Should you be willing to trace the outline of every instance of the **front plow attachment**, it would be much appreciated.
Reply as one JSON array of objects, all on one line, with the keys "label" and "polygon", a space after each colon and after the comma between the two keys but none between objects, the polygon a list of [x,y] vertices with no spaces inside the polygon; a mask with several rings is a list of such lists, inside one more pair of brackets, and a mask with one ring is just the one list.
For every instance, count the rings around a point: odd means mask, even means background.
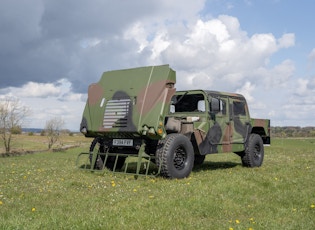
[{"label": "front plow attachment", "polygon": [[111,153],[107,152],[106,153],[94,152],[83,152],[78,155],[76,162],[76,164],[79,169],[92,171],[93,172],[101,172],[105,173],[108,172],[124,174],[129,175],[134,175],[135,179],[139,176],[146,176],[155,177],[160,174],[160,168],[154,163],[156,156],[151,156],[145,153],[141,147],[138,154]]}]

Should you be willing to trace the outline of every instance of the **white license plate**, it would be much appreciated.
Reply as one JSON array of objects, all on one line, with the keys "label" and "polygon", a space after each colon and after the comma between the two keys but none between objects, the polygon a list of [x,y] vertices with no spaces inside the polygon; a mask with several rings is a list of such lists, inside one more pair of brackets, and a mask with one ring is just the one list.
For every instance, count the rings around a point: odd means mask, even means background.
[{"label": "white license plate", "polygon": [[113,145],[116,146],[133,146],[133,139],[113,139]]}]

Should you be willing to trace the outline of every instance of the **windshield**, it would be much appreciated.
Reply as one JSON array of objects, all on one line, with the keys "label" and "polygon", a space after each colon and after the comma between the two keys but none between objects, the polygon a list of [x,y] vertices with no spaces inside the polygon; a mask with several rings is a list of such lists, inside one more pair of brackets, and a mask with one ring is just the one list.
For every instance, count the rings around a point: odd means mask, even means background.
[{"label": "windshield", "polygon": [[175,111],[173,112],[198,112],[198,102],[204,100],[204,95],[202,94],[195,94],[187,95],[189,94],[185,94],[181,95],[177,95],[173,96],[172,101],[172,105],[175,106]]}]

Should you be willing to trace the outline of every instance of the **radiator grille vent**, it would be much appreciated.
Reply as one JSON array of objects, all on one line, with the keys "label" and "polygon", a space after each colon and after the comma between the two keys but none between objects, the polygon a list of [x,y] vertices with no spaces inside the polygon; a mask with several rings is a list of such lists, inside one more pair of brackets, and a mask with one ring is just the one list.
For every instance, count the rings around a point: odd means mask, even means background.
[{"label": "radiator grille vent", "polygon": [[114,100],[109,100],[106,105],[105,110],[103,124],[104,128],[120,128],[127,127],[128,123],[128,120],[129,108],[131,100],[129,99],[112,99]]}]

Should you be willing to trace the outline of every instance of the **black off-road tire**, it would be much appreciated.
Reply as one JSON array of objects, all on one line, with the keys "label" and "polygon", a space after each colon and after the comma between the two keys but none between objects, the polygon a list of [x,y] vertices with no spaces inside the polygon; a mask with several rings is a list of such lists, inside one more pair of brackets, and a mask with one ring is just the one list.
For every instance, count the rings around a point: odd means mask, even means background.
[{"label": "black off-road tire", "polygon": [[[90,148],[90,152],[93,152],[94,150],[95,149],[98,153],[105,153],[105,149],[104,144],[102,138],[98,138],[97,136],[92,142]],[[100,170],[102,170],[104,165],[105,157],[104,155],[98,155],[94,165],[93,169]],[[107,168],[113,171],[115,162],[116,157],[114,156],[108,156],[105,166]],[[125,162],[126,157],[118,157],[116,166],[115,171],[116,169],[118,170],[122,168]],[[92,166],[92,156],[90,156],[90,162]],[[94,148],[98,148],[99,149],[96,149]]]},{"label": "black off-road tire", "polygon": [[264,157],[264,150],[263,141],[260,135],[256,134],[250,134],[250,135],[246,148],[242,157],[242,163],[244,167],[259,167],[262,165]]},{"label": "black off-road tire", "polygon": [[194,165],[194,152],[193,147],[189,139],[185,136],[181,134],[168,134],[165,139],[159,142],[158,147],[156,153],[156,162],[158,167],[161,167],[161,172],[160,170],[161,175],[167,178],[176,178],[181,179],[189,176],[191,172]]}]

